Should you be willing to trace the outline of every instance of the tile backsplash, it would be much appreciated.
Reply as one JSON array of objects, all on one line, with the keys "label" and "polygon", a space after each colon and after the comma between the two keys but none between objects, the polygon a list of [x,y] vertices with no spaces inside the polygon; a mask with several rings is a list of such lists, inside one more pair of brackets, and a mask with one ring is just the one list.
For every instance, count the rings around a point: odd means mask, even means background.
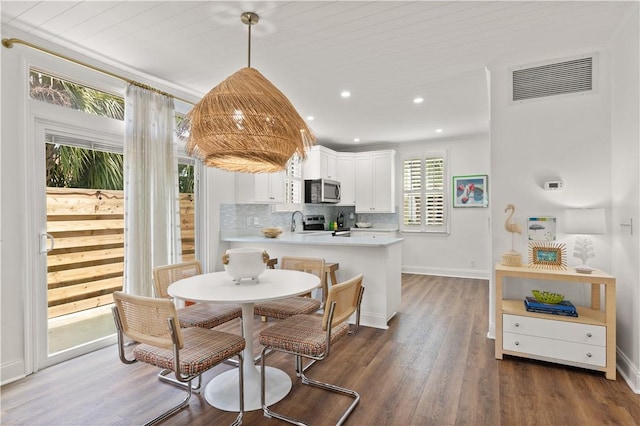
[{"label": "tile backsplash", "polygon": [[[273,212],[272,205],[262,204],[221,204],[220,209],[220,222],[221,230],[230,231],[237,231],[249,234],[258,234],[261,228],[268,227],[280,227],[287,232],[291,225],[292,212]],[[329,221],[335,221],[340,212],[344,213],[346,227],[354,227],[356,222],[370,222],[374,226],[390,228],[398,226],[398,215],[394,213],[389,214],[381,213],[355,214],[355,206],[339,206],[306,204],[302,206],[302,215],[313,215],[320,214],[324,215],[327,222],[326,229]],[[299,227],[302,219],[297,214],[296,221]]]}]

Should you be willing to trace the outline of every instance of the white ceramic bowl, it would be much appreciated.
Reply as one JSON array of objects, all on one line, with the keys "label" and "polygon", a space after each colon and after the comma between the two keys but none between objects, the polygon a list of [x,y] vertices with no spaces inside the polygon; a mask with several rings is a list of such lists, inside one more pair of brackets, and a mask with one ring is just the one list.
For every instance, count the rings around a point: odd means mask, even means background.
[{"label": "white ceramic bowl", "polygon": [[239,284],[241,280],[249,278],[255,282],[259,282],[258,276],[263,273],[266,267],[269,257],[265,250],[256,248],[236,248],[234,249],[228,249],[222,259],[225,270],[233,279],[236,284]]},{"label": "white ceramic bowl", "polygon": [[369,228],[371,227],[371,223],[363,222],[357,222],[356,225],[357,228]]}]

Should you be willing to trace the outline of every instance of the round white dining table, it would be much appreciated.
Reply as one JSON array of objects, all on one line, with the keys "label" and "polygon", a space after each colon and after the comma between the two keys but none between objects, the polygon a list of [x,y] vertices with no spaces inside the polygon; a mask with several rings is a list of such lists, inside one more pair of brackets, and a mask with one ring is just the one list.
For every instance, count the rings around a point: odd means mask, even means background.
[{"label": "round white dining table", "polygon": [[[243,353],[244,359],[244,379],[245,411],[262,409],[260,393],[260,369],[253,363],[254,303],[284,298],[304,294],[320,285],[320,278],[310,273],[278,269],[266,269],[259,277],[259,282],[243,279],[239,284],[235,284],[232,277],[225,271],[198,275],[177,281],[168,287],[168,294],[177,299],[206,303],[237,303],[242,307],[242,324],[246,345]],[[215,407],[227,411],[239,411],[238,388],[239,373],[234,369],[217,375],[206,385],[204,394],[206,401]],[[273,367],[266,367],[265,375],[267,383],[266,404],[272,405],[284,398],[291,389],[292,383],[288,373]]]}]

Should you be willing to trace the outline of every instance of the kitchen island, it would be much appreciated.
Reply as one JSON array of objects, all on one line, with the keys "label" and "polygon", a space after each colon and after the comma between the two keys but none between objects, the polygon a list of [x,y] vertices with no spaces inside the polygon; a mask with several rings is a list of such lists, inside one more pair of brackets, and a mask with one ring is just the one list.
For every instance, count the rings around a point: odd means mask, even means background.
[{"label": "kitchen island", "polygon": [[260,236],[223,236],[220,241],[229,243],[230,248],[244,248],[248,247],[266,249],[272,259],[284,256],[323,257],[326,262],[339,263],[340,267],[337,273],[339,283],[361,273],[365,276],[363,283],[365,290],[361,308],[361,325],[384,329],[388,329],[388,322],[396,313],[400,306],[401,298],[401,238],[341,237],[334,237],[328,232],[314,232],[310,233],[284,233],[277,238],[268,238]]}]

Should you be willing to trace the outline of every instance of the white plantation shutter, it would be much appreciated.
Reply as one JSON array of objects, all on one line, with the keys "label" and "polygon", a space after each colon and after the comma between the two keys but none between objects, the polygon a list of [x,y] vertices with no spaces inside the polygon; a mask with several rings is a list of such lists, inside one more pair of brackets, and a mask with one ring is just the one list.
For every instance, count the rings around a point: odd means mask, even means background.
[{"label": "white plantation shutter", "polygon": [[402,230],[407,231],[434,232],[446,232],[447,226],[446,206],[447,201],[446,192],[446,152],[428,152],[417,155],[406,157],[403,161],[403,199]]},{"label": "white plantation shutter", "polygon": [[437,156],[425,158],[425,198],[426,202],[425,213],[425,226],[444,226],[444,207],[445,209],[444,198],[445,177],[444,170],[444,156]]},{"label": "white plantation shutter", "polygon": [[298,155],[295,155],[287,162],[285,184],[285,203],[301,204],[303,202],[302,197],[302,189],[303,185],[302,176],[302,161]]},{"label": "white plantation shutter", "polygon": [[405,226],[417,226],[421,225],[422,175],[422,163],[420,158],[412,158],[403,161],[403,190],[404,194],[403,209],[403,222]]}]

